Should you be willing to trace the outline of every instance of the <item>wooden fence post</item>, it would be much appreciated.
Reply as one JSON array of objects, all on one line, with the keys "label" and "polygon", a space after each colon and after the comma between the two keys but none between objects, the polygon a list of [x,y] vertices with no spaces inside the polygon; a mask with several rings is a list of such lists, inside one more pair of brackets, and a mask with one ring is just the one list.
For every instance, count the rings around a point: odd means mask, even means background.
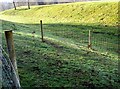
[{"label": "wooden fence post", "polygon": [[89,33],[88,42],[88,49],[91,49],[92,48],[91,39],[91,31],[89,29]]},{"label": "wooden fence post", "polygon": [[7,45],[9,57],[12,63],[18,78],[19,80],[18,73],[16,60],[16,57],[14,45],[13,37],[12,30],[8,31],[5,31],[5,34]]},{"label": "wooden fence post", "polygon": [[42,21],[43,20],[40,20],[41,32],[41,36],[42,42],[44,42],[43,33]]},{"label": "wooden fence post", "polygon": [[14,44],[13,37],[12,30],[7,30],[9,31],[5,31],[5,34],[7,46],[10,60],[11,60],[12,64],[14,68],[13,70],[15,70],[15,72],[13,71],[14,72],[13,77],[14,83],[15,81],[16,89],[20,89],[20,85],[18,72],[17,67],[16,58]]}]

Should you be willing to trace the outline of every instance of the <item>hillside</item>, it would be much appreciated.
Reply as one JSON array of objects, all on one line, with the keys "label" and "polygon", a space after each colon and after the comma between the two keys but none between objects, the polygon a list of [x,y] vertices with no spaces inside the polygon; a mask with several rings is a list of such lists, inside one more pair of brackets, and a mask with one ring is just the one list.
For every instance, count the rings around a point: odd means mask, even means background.
[{"label": "hillside", "polygon": [[88,24],[94,24],[111,25],[117,25],[118,21],[118,2],[79,2],[77,3],[61,4],[55,5],[51,5],[43,6],[45,5],[37,6],[32,6],[30,10],[25,7],[26,6],[18,7],[17,10],[15,10],[13,9],[4,11],[0,13],[0,18],[6,20],[9,18],[10,21],[24,23],[39,23],[40,18],[41,19],[45,22],[43,23],[71,23]]},{"label": "hillside", "polygon": [[[119,89],[120,85],[119,83],[120,77],[118,71],[118,57],[119,49],[118,51],[119,46],[118,35],[119,35],[117,26],[118,20],[118,6],[117,2],[80,2],[78,3],[60,4],[56,5],[40,6],[32,6],[31,9],[27,9],[25,6],[21,7],[17,7],[17,11],[13,9],[0,12],[0,19],[2,19],[2,29],[1,27],[2,35],[2,44],[3,48],[7,51],[6,42],[4,34],[4,30],[13,30],[14,41],[17,61],[20,80],[21,85],[23,88],[42,87],[62,87],[60,88],[67,87],[84,88],[96,89],[101,87],[105,89]],[[43,21],[44,43],[41,39],[41,31],[40,22],[41,18]],[[88,47],[89,42],[91,46],[91,50]]]}]

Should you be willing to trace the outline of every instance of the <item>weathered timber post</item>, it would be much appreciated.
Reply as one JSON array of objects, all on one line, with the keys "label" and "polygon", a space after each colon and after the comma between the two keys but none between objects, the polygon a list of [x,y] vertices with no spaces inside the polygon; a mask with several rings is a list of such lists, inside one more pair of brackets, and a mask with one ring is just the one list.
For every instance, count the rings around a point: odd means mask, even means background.
[{"label": "weathered timber post", "polygon": [[8,51],[9,57],[12,63],[18,78],[19,79],[17,67],[16,58],[15,50],[14,45],[13,37],[12,30],[8,31],[5,31],[6,42],[7,44]]},{"label": "weathered timber post", "polygon": [[41,36],[42,42],[44,42],[43,33],[42,21],[43,20],[40,20],[41,32]]},{"label": "weathered timber post", "polygon": [[[7,43],[8,53],[9,54],[9,57],[11,61],[14,69],[14,68],[15,72],[13,76],[13,79],[16,85],[17,89],[20,88],[19,75],[18,76],[17,63],[16,63],[16,54],[15,54],[14,41],[13,41],[13,34],[12,34],[12,30],[5,31],[6,43]],[[14,76],[15,75],[15,76]]]},{"label": "weathered timber post", "polygon": [[15,70],[17,70],[16,58],[14,45],[13,38],[12,30],[8,31],[5,31],[5,34],[7,45],[9,56],[10,59],[13,65]]},{"label": "weathered timber post", "polygon": [[14,0],[13,3],[15,9],[16,11],[16,6]]},{"label": "weathered timber post", "polygon": [[91,39],[91,31],[89,29],[89,33],[88,42],[88,49],[91,49],[92,48]]},{"label": "weathered timber post", "polygon": [[13,73],[13,79],[15,83],[16,88],[19,89],[20,89],[19,75],[18,74],[17,65],[15,51],[13,37],[12,30],[7,30],[9,31],[5,31],[6,42],[7,44],[8,51],[9,57],[13,66],[14,69],[13,70],[14,75]]}]

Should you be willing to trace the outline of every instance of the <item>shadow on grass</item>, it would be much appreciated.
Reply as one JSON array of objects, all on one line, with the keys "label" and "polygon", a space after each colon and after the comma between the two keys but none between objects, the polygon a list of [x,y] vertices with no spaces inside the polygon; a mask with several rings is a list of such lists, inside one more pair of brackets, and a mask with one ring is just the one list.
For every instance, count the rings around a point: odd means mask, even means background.
[{"label": "shadow on grass", "polygon": [[[31,87],[31,86],[44,87],[50,87],[48,86],[57,87],[62,87],[60,86],[67,87],[84,87],[95,88],[100,87],[111,88],[115,88],[119,86],[117,68],[117,60],[115,60],[107,56],[99,55],[95,53],[91,53],[87,54],[87,51],[80,49],[79,50],[71,47],[67,47],[64,45],[58,44],[49,40],[45,40],[45,42],[44,43],[40,41],[40,37],[36,35],[33,39],[32,35],[33,36],[32,32],[36,30],[35,34],[40,34],[40,28],[39,24],[23,24],[7,22],[3,21],[3,29],[13,29],[14,33],[14,39],[16,50],[18,62],[18,66],[20,77],[22,87],[26,86]],[[51,33],[61,31],[60,29],[64,30],[68,30],[66,31],[69,32],[73,31],[74,34],[76,34],[79,32],[91,29],[96,29],[96,31],[105,31],[111,29],[112,37],[118,37],[114,34],[117,34],[113,31],[118,29],[117,28],[111,27],[96,26],[78,25],[58,24],[43,24],[43,28],[48,30],[45,31],[50,31]],[[3,46],[5,46],[5,40],[3,36]],[[102,33],[98,33],[96,34],[100,34]],[[61,32],[60,35],[62,36]],[[110,34],[105,34],[108,35]],[[113,42],[115,41],[114,39]]]},{"label": "shadow on grass", "polygon": [[[88,43],[88,32],[89,34],[88,30],[91,30],[92,34],[91,32],[92,37],[91,35],[92,44],[93,48],[97,50],[95,47],[99,48],[98,50],[104,50],[104,49],[108,51],[112,51],[116,53],[120,52],[119,51],[118,49],[119,47],[118,42],[119,44],[119,38],[118,40],[119,34],[118,27],[103,25],[95,25],[89,24],[83,25],[79,25],[65,24],[57,23],[55,24],[43,24],[44,36],[55,38],[55,37],[64,38],[66,38],[64,39],[59,39],[62,41],[66,41],[65,39],[69,39],[75,41],[75,44],[82,45],[80,44],[85,44],[87,47]],[[5,29],[11,29],[16,32],[20,32],[24,34],[24,35],[28,33],[32,35],[39,35],[39,36],[41,35],[40,30],[40,25],[38,24],[28,24],[16,23],[5,21],[3,21],[3,25],[2,23],[3,29],[7,30]],[[36,32],[33,34],[31,33]],[[8,23],[9,25],[9,26],[7,25]]]},{"label": "shadow on grass", "polygon": [[21,9],[17,8],[16,11],[18,11],[29,10],[28,8],[19,8]]},{"label": "shadow on grass", "polygon": [[[51,23],[47,24],[43,24],[43,26],[47,27],[62,28],[62,27],[65,28],[69,28],[69,29],[73,28],[77,28],[78,31],[78,29],[81,30],[91,30],[96,31],[92,33],[105,34],[118,36],[119,34],[118,30],[118,26],[113,26],[103,25],[97,24],[99,25],[95,24],[97,25],[93,24],[87,24],[81,25],[83,24],[79,25],[75,24],[77,25],[75,25],[67,23],[63,24],[65,23],[52,23],[54,24]],[[1,20],[3,21],[3,25],[5,21],[6,25],[8,23],[12,23],[10,24],[14,26],[17,25],[21,25],[23,27],[29,27],[29,28],[33,26],[35,27],[36,26],[40,28],[40,24],[27,24],[17,23],[6,21]],[[15,30],[14,29],[14,28],[11,27],[11,29]],[[25,10],[27,10],[26,8]]]}]

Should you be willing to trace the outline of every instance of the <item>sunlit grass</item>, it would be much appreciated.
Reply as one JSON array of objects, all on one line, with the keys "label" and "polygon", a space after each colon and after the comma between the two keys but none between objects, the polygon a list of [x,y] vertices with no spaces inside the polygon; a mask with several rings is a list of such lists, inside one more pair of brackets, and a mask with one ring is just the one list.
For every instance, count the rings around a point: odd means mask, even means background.
[{"label": "sunlit grass", "polygon": [[[2,43],[5,50],[6,50],[6,43],[4,35],[4,30],[12,29],[14,31],[13,33],[16,53],[17,57],[18,69],[20,77],[22,87],[80,87],[92,87],[99,88],[97,87],[111,88],[115,89],[119,87],[118,62],[118,49],[117,51],[118,37],[119,33],[117,32],[118,30],[116,26],[117,24],[117,2],[92,2],[94,3],[87,2],[87,3],[83,2],[81,3],[67,4],[59,5],[37,6],[32,6],[30,10],[24,8],[28,7],[21,7],[16,10],[10,10],[1,12],[0,18],[8,21],[3,21],[2,25],[3,29]],[[88,41],[88,31],[91,30],[92,34],[92,44],[93,50],[87,49]],[[44,42],[41,41],[41,37],[39,20],[43,20],[44,39],[47,40]],[[33,30],[36,32],[32,35]],[[111,50],[107,48],[113,47]]]},{"label": "sunlit grass", "polygon": [[56,5],[40,6],[31,6],[31,9],[26,9],[28,8],[24,6],[22,7],[18,7],[18,9],[16,10],[13,9],[4,11],[0,13],[0,18],[6,20],[10,20],[14,22],[24,23],[33,24],[39,24],[39,20],[43,20],[44,23],[68,23],[90,24],[90,23],[95,24],[113,25],[117,25],[118,23],[118,2],[78,2],[80,3],[75,3],[65,4],[61,5],[61,4]]},{"label": "sunlit grass", "polygon": [[[84,83],[90,83],[95,87],[99,87],[103,86],[103,87],[111,85],[111,87],[115,87],[119,86],[118,81],[117,83],[118,77],[117,71],[118,67],[118,58],[117,54],[112,54],[108,52],[103,52],[103,53],[98,50],[96,51],[87,49],[87,45],[81,46],[81,44],[75,44],[80,42],[75,38],[73,37],[77,35],[72,35],[72,39],[70,36],[70,38],[68,37],[72,30],[74,34],[78,33],[79,30],[73,31],[78,28],[77,27],[73,29],[71,25],[67,26],[56,25],[54,24],[45,24],[43,25],[45,29],[45,35],[44,39],[49,41],[48,42],[41,42],[40,28],[38,23],[38,25],[30,24],[32,25],[26,24],[14,23],[8,22],[4,22],[3,20],[3,29],[13,29],[14,33],[14,39],[17,58],[19,74],[20,76],[21,84],[23,87],[28,86],[26,87],[37,86],[42,86],[55,87],[64,86],[71,87],[69,86],[79,87],[77,86],[85,87]],[[55,35],[59,29],[56,28],[61,28],[58,26],[61,26],[63,30],[59,31],[59,32],[63,31],[63,34],[59,33],[61,35]],[[3,37],[3,46],[6,50],[6,44],[4,36]],[[36,30],[36,32],[33,37],[32,31]],[[98,38],[97,43],[97,45],[101,42]],[[116,41],[114,40],[116,39],[111,39],[112,42]],[[98,35],[97,37],[102,37],[102,35]],[[64,32],[64,30],[67,31],[67,34],[65,33]],[[107,48],[103,45],[102,46],[103,48]],[[62,35],[68,36],[67,37],[67,38],[63,36]],[[82,29],[85,26],[81,26]],[[100,28],[103,29],[104,31],[104,28]],[[96,27],[99,28],[101,27]],[[114,49],[113,52],[115,51]],[[112,75],[112,80],[111,78]]]}]

